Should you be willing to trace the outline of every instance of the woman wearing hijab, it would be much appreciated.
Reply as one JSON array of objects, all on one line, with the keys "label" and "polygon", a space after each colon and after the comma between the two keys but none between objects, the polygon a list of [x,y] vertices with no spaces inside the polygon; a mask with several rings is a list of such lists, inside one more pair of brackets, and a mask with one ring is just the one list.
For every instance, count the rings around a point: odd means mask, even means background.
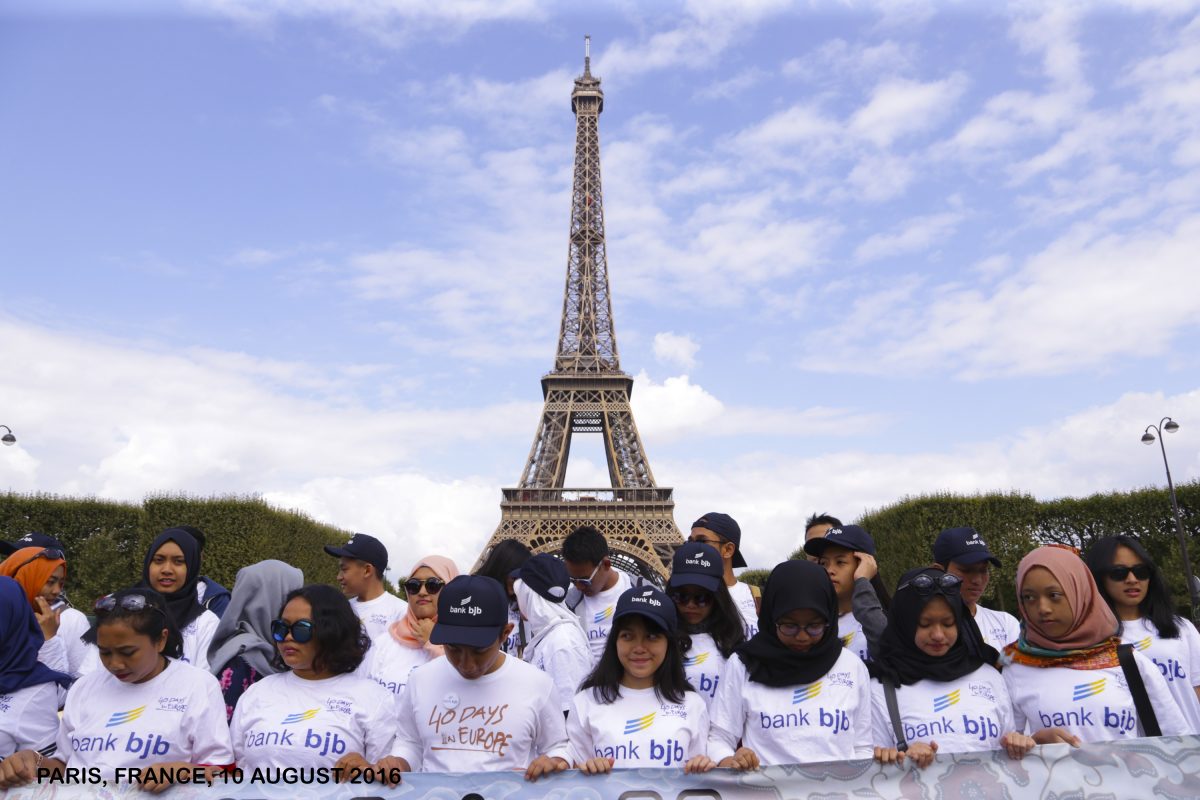
[{"label": "woman wearing hijab", "polygon": [[412,670],[444,654],[443,647],[429,642],[429,636],[437,619],[437,595],[446,584],[460,573],[452,559],[436,555],[430,555],[418,560],[410,570],[409,577],[403,584],[407,597],[407,610],[404,616],[390,625],[385,632],[374,640],[365,660],[361,672],[391,691],[398,700],[407,686],[408,677]]},{"label": "woman wearing hijab", "polygon": [[276,560],[267,560],[241,568],[237,574],[232,595],[208,648],[208,661],[212,672],[219,679],[226,706],[227,718],[231,719],[238,700],[244,691],[263,677],[277,672],[274,641],[271,634],[271,624],[288,594],[304,585],[302,572],[292,565]]},{"label": "woman wearing hijab", "polygon": [[43,756],[53,755],[58,727],[58,687],[70,685],[71,676],[52,670],[39,660],[38,654],[44,640],[41,629],[29,605],[24,590],[13,579],[0,576],[0,701],[0,761],[22,750],[33,750]]},{"label": "woman wearing hijab", "polygon": [[[1023,619],[1020,638],[1003,650],[1008,664],[1002,672],[1012,700],[1018,729],[1027,725],[1037,743],[1109,741],[1142,736],[1140,721],[1118,655],[1118,622],[1100,594],[1090,570],[1073,550],[1052,545],[1037,548],[1024,557],[1018,566],[1016,586]],[[1186,735],[1188,726],[1165,681],[1155,664],[1136,650],[1131,652],[1163,736]]]},{"label": "woman wearing hijab", "polygon": [[200,603],[197,588],[201,575],[200,545],[186,529],[176,527],[165,530],[153,541],[145,557],[141,587],[153,589],[165,598],[168,611],[183,637],[183,651],[182,660],[204,670],[209,670],[208,650],[219,623],[219,618]]},{"label": "woman wearing hijab", "polygon": [[907,746],[906,756],[922,768],[928,766],[937,752],[970,752],[1004,748],[1012,758],[1021,758],[1035,745],[1033,739],[1015,730],[1013,711],[1006,684],[994,665],[1000,656],[995,649],[985,644],[982,635],[960,596],[961,580],[937,568],[920,568],[904,573],[891,602],[887,627],[882,634],[879,655],[869,666],[872,677],[872,713],[875,744],[887,750],[899,747],[884,688],[889,684],[895,692],[899,726]]},{"label": "woman wearing hijab", "polygon": [[515,574],[514,590],[520,615],[535,633],[524,649],[523,659],[549,675],[555,682],[564,714],[569,712],[576,693],[592,669],[590,646],[577,615],[566,606],[564,601],[570,584],[570,577],[564,563],[551,554],[538,554],[526,561]]},{"label": "woman wearing hijab", "polygon": [[10,577],[20,585],[43,634],[44,640],[38,658],[52,669],[77,677],[99,666],[99,660],[94,647],[83,642],[80,637],[91,627],[84,613],[68,606],[56,610],[51,607],[62,596],[66,580],[66,566],[65,555],[58,541],[51,540],[55,546],[18,548],[0,564],[0,576]]},{"label": "woman wearing hijab", "polygon": [[838,637],[838,600],[827,571],[813,562],[789,560],[774,567],[763,591],[758,633],[737,648],[726,669],[712,706],[708,754],[719,766],[745,770],[759,766],[872,757],[870,677],[861,659],[847,648]]}]

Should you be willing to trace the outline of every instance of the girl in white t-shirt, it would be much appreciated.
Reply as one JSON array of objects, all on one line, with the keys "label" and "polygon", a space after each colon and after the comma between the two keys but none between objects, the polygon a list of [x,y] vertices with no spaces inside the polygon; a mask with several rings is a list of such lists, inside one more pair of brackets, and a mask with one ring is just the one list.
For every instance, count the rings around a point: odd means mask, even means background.
[{"label": "girl in white t-shirt", "polygon": [[260,768],[305,767],[341,769],[340,780],[348,781],[386,755],[396,732],[396,718],[392,694],[373,680],[354,674],[371,645],[349,601],[331,586],[315,584],[290,592],[271,630],[284,671],[266,677],[250,687],[238,701],[230,726],[238,768],[250,775]]},{"label": "girl in white t-shirt", "polygon": [[1087,555],[1087,563],[1102,594],[1121,624],[1120,635],[1123,643],[1131,644],[1158,667],[1189,724],[1189,734],[1200,734],[1200,634],[1193,623],[1175,613],[1174,606],[1162,572],[1136,538],[1120,535],[1100,539],[1091,546]]},{"label": "girl in white t-shirt", "polygon": [[167,607],[183,637],[183,660],[205,670],[209,669],[208,651],[219,624],[219,617],[200,603],[197,588],[201,575],[201,548],[196,539],[185,528],[168,528],[153,540],[145,556],[142,581],[139,585],[156,591],[165,599]]},{"label": "girl in white t-shirt", "polygon": [[109,781],[134,782],[158,790],[179,779],[180,770],[190,782],[197,770],[211,774],[232,764],[233,757],[222,697],[216,680],[211,674],[179,660],[183,641],[160,595],[150,589],[132,588],[102,598],[95,604],[97,623],[87,636],[98,646],[99,657],[105,669],[93,671],[75,682],[68,694],[58,730],[55,757],[48,758],[29,750],[17,752],[0,767],[0,781],[11,787],[34,779],[39,766],[61,775],[64,768],[80,769]]},{"label": "girl in white t-shirt", "polygon": [[[937,568],[918,568],[904,574],[892,599],[888,623],[882,635],[877,658],[868,666],[872,676],[872,716],[876,757],[883,761],[913,760],[920,768],[928,767],[937,752],[950,753],[1005,749],[1011,758],[1022,758],[1035,744],[1032,738],[1014,730],[1014,715],[1005,683],[994,665],[1000,654],[987,644],[960,596],[962,580]],[[887,700],[888,686],[894,694],[898,714],[894,720]]]},{"label": "girl in white t-shirt", "polygon": [[[1027,726],[1037,744],[1109,741],[1146,735],[1137,714],[1131,689],[1120,664],[1118,622],[1100,594],[1090,570],[1072,549],[1050,544],[1036,549],[1021,560],[1017,572],[1017,594],[1023,617],[1020,638],[1004,648],[1006,664],[1003,673],[1013,703],[1017,728]],[[1163,736],[1186,735],[1188,726],[1165,680],[1153,662],[1135,650],[1131,652]]]},{"label": "girl in white t-shirt", "polygon": [[80,639],[90,626],[84,613],[68,606],[54,611],[51,606],[63,597],[67,576],[67,566],[64,552],[57,546],[32,546],[18,549],[0,564],[0,576],[10,577],[22,587],[44,636],[44,641],[39,652],[39,660],[52,669],[77,677],[100,666],[93,647]]},{"label": "girl in white t-shirt", "polygon": [[758,633],[740,646],[728,663],[712,707],[708,752],[722,766],[743,770],[769,765],[872,758],[870,679],[862,660],[842,644],[836,628],[838,601],[826,570],[812,562],[790,560],[775,566],[763,591]]},{"label": "girl in white t-shirt", "polygon": [[741,613],[731,597],[723,576],[723,565],[719,551],[711,545],[701,542],[689,542],[675,550],[668,590],[690,644],[684,654],[684,666],[689,682],[710,707],[717,690],[727,662],[738,645],[745,641],[745,627]]},{"label": "girl in white t-shirt", "polygon": [[600,660],[574,698],[566,726],[574,765],[586,774],[608,773],[615,767],[682,767],[688,773],[707,772],[717,765],[705,753],[709,727],[707,705],[688,685],[683,667],[682,648],[677,632],[677,620],[673,602],[654,587],[634,587],[623,592],[616,605],[612,629]]},{"label": "girl in white t-shirt", "polygon": [[514,588],[521,617],[529,622],[536,633],[524,648],[522,658],[554,679],[560,705],[564,713],[569,712],[573,697],[592,668],[591,649],[578,617],[564,602],[570,583],[569,575],[562,561],[551,554],[538,554],[526,561],[516,573]]}]

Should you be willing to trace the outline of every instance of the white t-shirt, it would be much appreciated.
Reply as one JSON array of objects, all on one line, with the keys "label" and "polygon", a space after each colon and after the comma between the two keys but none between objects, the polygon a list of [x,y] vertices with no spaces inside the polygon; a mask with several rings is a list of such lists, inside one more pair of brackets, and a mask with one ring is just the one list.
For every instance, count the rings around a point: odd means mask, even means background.
[{"label": "white t-shirt", "polygon": [[[982,665],[975,671],[954,681],[945,682],[924,680],[897,688],[896,697],[905,738],[910,745],[916,742],[937,742],[940,753],[958,753],[1001,749],[1000,738],[1015,729],[1013,710],[1006,685],[1000,673],[991,665]],[[897,746],[882,684],[872,680],[873,743],[887,747]]]},{"label": "white t-shirt", "polygon": [[869,660],[868,643],[861,624],[851,611],[838,617],[838,633],[844,647],[854,653],[861,660],[865,662]]},{"label": "white t-shirt", "polygon": [[45,641],[39,650],[38,660],[52,669],[77,677],[100,666],[95,646],[84,643],[80,638],[90,627],[87,617],[75,608],[66,608],[60,614],[59,627],[55,636]]},{"label": "white t-shirt", "polygon": [[573,697],[592,669],[590,648],[578,625],[573,621],[563,624],[555,624],[546,631],[545,635],[536,642],[526,646],[524,660],[551,677],[555,684],[555,689],[561,710],[569,711]]},{"label": "white t-shirt", "polygon": [[603,652],[612,623],[616,604],[621,594],[632,586],[629,576],[618,570],[613,570],[619,578],[613,587],[594,596],[583,595],[580,604],[574,609],[580,618],[582,626],[587,636],[591,650],[593,665],[598,662]]},{"label": "white t-shirt", "polygon": [[[502,651],[520,657],[521,655],[518,651],[522,645],[521,636],[521,628],[522,620],[519,611],[510,606],[508,614],[508,622],[512,624],[513,628],[502,644]],[[527,620],[525,626],[525,643],[533,638],[533,633]]]},{"label": "white t-shirt", "polygon": [[408,604],[400,598],[385,591],[378,597],[368,601],[360,601],[356,598],[351,598],[349,602],[366,630],[368,636],[373,642],[386,632],[387,627],[407,614]]},{"label": "white t-shirt", "polygon": [[57,684],[50,682],[24,688],[9,694],[0,694],[0,760],[20,750],[31,749],[49,755],[53,753],[59,725]]},{"label": "white t-shirt", "polygon": [[306,680],[289,671],[267,676],[249,687],[239,700],[230,723],[230,732],[239,769],[248,771],[262,767],[330,767],[347,754],[357,753],[373,764],[388,754],[397,725],[392,695],[376,682],[349,673],[321,680]]},{"label": "white t-shirt", "polygon": [[216,614],[207,609],[181,630],[183,640],[183,653],[182,660],[204,670],[209,670],[208,655],[208,650],[220,621]]},{"label": "white t-shirt", "polygon": [[551,679],[534,667],[512,656],[502,656],[504,660],[498,670],[474,680],[463,679],[446,658],[439,658],[411,672],[408,690],[399,698],[398,729],[391,753],[406,760],[414,771],[439,772],[484,772],[526,769],[538,755],[570,759],[563,716]]},{"label": "white t-shirt", "polygon": [[739,739],[757,754],[764,765],[791,764],[873,757],[870,678],[863,661],[844,647],[838,659],[828,673],[812,683],[783,687],[771,687],[749,680],[744,663],[737,655],[729,660],[715,699],[710,708],[711,726],[708,747],[708,756],[718,762],[734,754]]},{"label": "white t-shirt", "polygon": [[691,758],[705,753],[709,728],[707,705],[695,692],[686,692],[682,704],[676,704],[659,698],[653,688],[637,690],[619,687],[620,696],[610,705],[599,702],[590,688],[574,695],[567,721],[567,729],[573,764],[580,765],[590,758],[601,757],[613,758],[615,768],[680,768]]},{"label": "white t-shirt", "polygon": [[983,637],[985,643],[1000,651],[1007,645],[1016,641],[1020,634],[1020,624],[1016,617],[1005,612],[989,609],[977,604],[974,619]]},{"label": "white t-shirt", "polygon": [[738,581],[731,586],[726,586],[742,618],[746,633],[746,640],[750,639],[758,630],[758,612],[755,606],[755,601],[749,584]]},{"label": "white t-shirt", "polygon": [[[1047,727],[1064,727],[1085,742],[1097,742],[1140,737],[1133,700],[1120,666],[1090,670],[1077,670],[1064,667],[1041,668],[1014,663],[1004,667],[1003,675],[1013,703],[1016,728],[1031,733]],[[1162,675],[1152,661],[1136,651],[1134,655],[1163,736],[1187,735],[1188,726]]]},{"label": "white t-shirt", "polygon": [[224,766],[234,762],[224,702],[216,677],[204,670],[180,661],[170,660],[166,668],[151,680],[138,684],[125,684],[103,669],[84,675],[69,690],[57,737],[57,757],[67,761],[69,767],[97,767],[109,781],[115,767],[140,767],[171,761]]},{"label": "white t-shirt", "polygon": [[424,647],[416,648],[406,647],[395,640],[387,631],[374,641],[364,661],[364,669],[358,673],[380,684],[397,698],[404,692],[411,671],[433,659],[433,655]]},{"label": "white t-shirt", "polygon": [[706,705],[710,707],[719,686],[722,675],[726,667],[727,660],[721,653],[712,636],[706,633],[690,634],[691,648],[685,653],[684,662],[685,673],[696,692],[705,700]]},{"label": "white t-shirt", "polygon": [[1122,622],[1122,642],[1133,644],[1138,651],[1152,660],[1166,680],[1168,686],[1189,725],[1189,734],[1200,734],[1200,699],[1196,695],[1194,687],[1200,684],[1200,635],[1193,623],[1185,619],[1177,620],[1181,635],[1175,639],[1164,639],[1160,637],[1156,628],[1147,618]]}]

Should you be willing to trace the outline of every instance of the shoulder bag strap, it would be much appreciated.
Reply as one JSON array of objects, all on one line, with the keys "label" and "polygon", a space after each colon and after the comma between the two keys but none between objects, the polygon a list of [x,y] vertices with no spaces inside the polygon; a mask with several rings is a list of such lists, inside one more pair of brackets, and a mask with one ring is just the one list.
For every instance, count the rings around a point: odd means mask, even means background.
[{"label": "shoulder bag strap", "polygon": [[897,750],[906,753],[908,746],[904,733],[896,695],[896,688],[888,679],[881,680],[894,736],[897,743]]},{"label": "shoulder bag strap", "polygon": [[1138,718],[1145,736],[1161,736],[1161,730],[1142,677],[1134,658],[1133,648],[1132,644],[1123,644],[1118,646],[1118,658],[1132,696]]}]

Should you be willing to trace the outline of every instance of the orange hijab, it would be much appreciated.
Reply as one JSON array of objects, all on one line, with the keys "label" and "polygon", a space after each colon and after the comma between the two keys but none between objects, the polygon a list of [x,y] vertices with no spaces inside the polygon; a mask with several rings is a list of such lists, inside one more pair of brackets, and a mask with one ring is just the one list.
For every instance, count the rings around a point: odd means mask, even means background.
[{"label": "orange hijab", "polygon": [[17,581],[25,593],[31,607],[36,608],[35,600],[41,593],[46,583],[57,568],[61,565],[64,569],[64,581],[66,576],[65,560],[36,556],[46,548],[38,547],[27,547],[16,550],[0,564],[0,575],[10,577]]},{"label": "orange hijab", "polygon": [[[444,656],[444,647],[426,642],[422,643],[412,632],[417,621],[413,607],[410,601],[406,615],[391,625],[388,629],[394,640],[406,647],[415,649],[424,647],[433,657]],[[451,559],[441,556],[431,555],[418,560],[409,571],[409,577],[423,567],[430,569],[438,577],[448,583],[459,574],[457,567]]]}]

